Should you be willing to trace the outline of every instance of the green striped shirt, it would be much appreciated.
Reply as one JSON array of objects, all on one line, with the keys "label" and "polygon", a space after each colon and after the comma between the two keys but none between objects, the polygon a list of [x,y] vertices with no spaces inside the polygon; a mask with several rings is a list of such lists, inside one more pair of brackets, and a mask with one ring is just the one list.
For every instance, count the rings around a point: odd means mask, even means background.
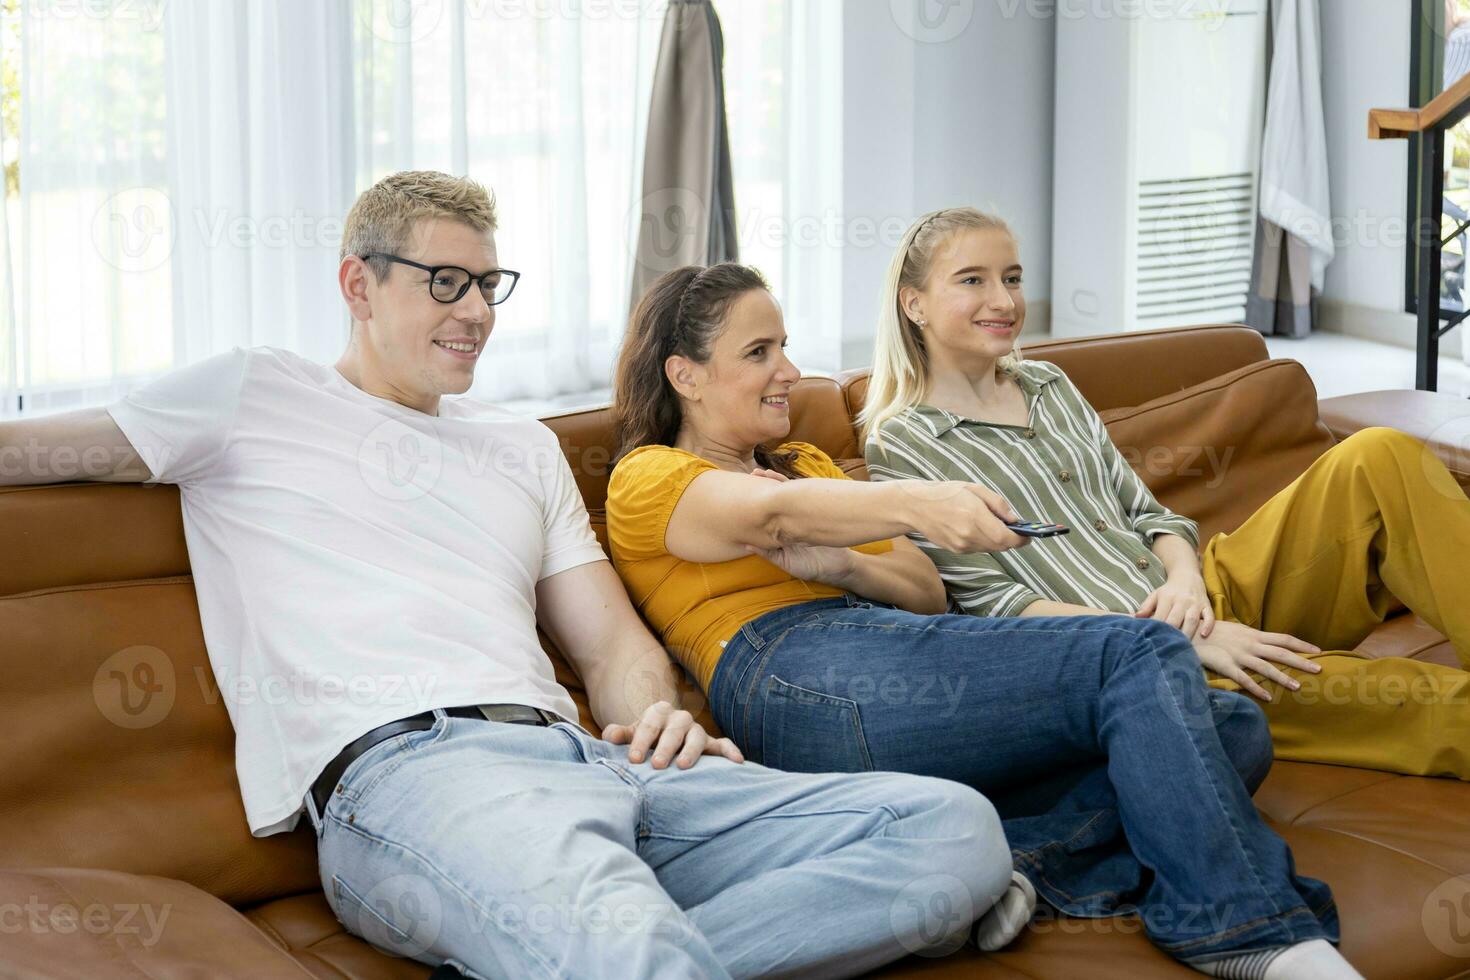
[{"label": "green striped shirt", "polygon": [[1036,541],[1028,547],[996,554],[948,552],[917,535],[911,536],[935,563],[953,600],[967,613],[989,616],[1015,616],[1036,600],[1046,599],[1130,614],[1166,579],[1165,569],[1150,548],[1154,537],[1165,532],[1178,535],[1198,547],[1198,525],[1163,508],[1113,445],[1100,418],[1060,368],[1045,362],[1023,362],[1015,378],[1026,396],[1030,422],[1026,427],[982,422],[927,405],[911,408],[882,425],[883,445],[870,438],[864,450],[870,474],[874,480],[909,479],[966,481],[985,485],[1002,495],[1025,520],[1049,521],[1070,526],[1070,534]]}]

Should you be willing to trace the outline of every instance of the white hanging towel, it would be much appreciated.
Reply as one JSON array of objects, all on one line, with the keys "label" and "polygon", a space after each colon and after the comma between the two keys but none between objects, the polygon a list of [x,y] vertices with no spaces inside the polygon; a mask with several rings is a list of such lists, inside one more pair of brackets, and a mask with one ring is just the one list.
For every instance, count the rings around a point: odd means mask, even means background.
[{"label": "white hanging towel", "polygon": [[1311,249],[1311,285],[1314,293],[1322,292],[1326,267],[1334,257],[1325,130],[1321,89],[1321,45],[1318,0],[1274,0],[1273,47],[1262,149],[1260,212],[1263,217],[1305,243]]}]

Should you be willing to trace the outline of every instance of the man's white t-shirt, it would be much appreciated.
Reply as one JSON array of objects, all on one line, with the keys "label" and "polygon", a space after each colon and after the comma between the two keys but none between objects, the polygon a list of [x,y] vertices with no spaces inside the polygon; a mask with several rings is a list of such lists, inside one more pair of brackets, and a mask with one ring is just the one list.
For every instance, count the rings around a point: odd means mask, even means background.
[{"label": "man's white t-shirt", "polygon": [[337,371],[280,349],[237,349],[168,374],[108,409],[158,481],[180,484],[185,534],[210,662],[236,732],[236,765],[249,827],[256,837],[294,829],[310,782],[348,742],[382,724],[436,707],[490,703],[525,703],[576,721],[577,710],[536,639],[535,587],[539,580],[604,557],[556,437],[546,426],[471,398],[442,398],[435,417],[359,390]]}]

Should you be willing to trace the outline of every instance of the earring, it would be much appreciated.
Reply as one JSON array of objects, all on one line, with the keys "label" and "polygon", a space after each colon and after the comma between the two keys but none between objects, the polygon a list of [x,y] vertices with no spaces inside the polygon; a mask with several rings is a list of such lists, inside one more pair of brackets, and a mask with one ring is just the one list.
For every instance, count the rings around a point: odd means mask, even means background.
[{"label": "earring", "polygon": [[922,329],[927,327],[927,320],[921,319],[916,321],[918,326]]}]

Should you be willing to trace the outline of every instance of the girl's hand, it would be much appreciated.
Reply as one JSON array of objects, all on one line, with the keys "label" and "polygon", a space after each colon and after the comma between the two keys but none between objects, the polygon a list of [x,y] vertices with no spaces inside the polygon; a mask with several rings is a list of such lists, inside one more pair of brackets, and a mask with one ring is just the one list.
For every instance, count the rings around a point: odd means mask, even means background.
[{"label": "girl's hand", "polygon": [[[809,545],[797,542],[790,542],[782,547],[771,549],[748,547],[748,551],[763,558],[799,580],[820,582],[837,588],[846,588],[845,582],[852,572],[854,561],[852,552],[844,548]],[[788,477],[776,471],[757,467],[750,474],[780,482],[788,482]]]},{"label": "girl's hand", "polygon": [[1217,623],[1208,639],[1195,638],[1194,647],[1203,665],[1218,675],[1233,680],[1251,694],[1263,701],[1271,701],[1270,694],[1246,671],[1252,671],[1290,690],[1297,690],[1301,685],[1274,665],[1279,663],[1311,673],[1318,673],[1322,668],[1300,655],[1320,653],[1320,648],[1287,634],[1263,632],[1237,623],[1227,621]]},{"label": "girl's hand", "polygon": [[823,583],[838,588],[846,588],[845,583],[852,573],[854,562],[853,554],[850,549],[810,545],[792,542],[780,548],[764,549],[751,546],[747,549],[751,554],[758,555],[799,580]]},{"label": "girl's hand", "polygon": [[1197,572],[1184,576],[1171,576],[1166,583],[1148,596],[1134,614],[1136,618],[1149,618],[1165,622],[1179,629],[1192,640],[1209,637],[1215,626],[1215,616],[1201,576]]}]

